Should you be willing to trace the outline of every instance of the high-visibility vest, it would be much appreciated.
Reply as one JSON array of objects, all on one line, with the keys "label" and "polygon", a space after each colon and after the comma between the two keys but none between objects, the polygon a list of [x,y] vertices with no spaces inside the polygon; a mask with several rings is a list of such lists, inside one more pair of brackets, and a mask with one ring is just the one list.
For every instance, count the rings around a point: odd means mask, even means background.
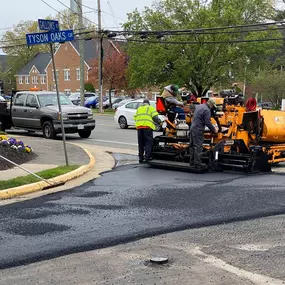
[{"label": "high-visibility vest", "polygon": [[153,117],[158,115],[157,111],[156,110],[153,106],[147,105],[143,105],[138,108],[136,113],[134,116],[135,124],[136,128],[143,127],[148,127],[154,130],[156,129],[153,119],[152,119]]}]

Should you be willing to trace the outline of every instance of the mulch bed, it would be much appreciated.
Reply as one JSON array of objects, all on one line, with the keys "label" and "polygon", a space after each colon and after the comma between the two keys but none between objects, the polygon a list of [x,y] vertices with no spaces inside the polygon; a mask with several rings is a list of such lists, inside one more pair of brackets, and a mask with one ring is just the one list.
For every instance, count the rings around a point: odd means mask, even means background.
[{"label": "mulch bed", "polygon": [[[12,161],[17,164],[21,164],[26,163],[37,157],[37,155],[33,152],[29,153],[18,151],[6,146],[0,146],[0,155]],[[0,171],[10,169],[14,167],[14,165],[8,162],[2,158],[0,156]]]}]

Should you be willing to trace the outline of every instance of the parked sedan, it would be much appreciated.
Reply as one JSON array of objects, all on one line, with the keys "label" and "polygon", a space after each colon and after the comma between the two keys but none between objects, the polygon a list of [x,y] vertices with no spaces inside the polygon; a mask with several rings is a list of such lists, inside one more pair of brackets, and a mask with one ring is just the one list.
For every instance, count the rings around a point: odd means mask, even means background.
[{"label": "parked sedan", "polygon": [[[122,97],[124,98],[120,97],[112,97],[111,99],[112,105],[116,103],[118,103],[124,100],[126,98]],[[109,99],[103,102],[103,108],[106,109],[110,107],[110,103]]]},{"label": "parked sedan", "polygon": [[113,109],[117,109],[119,107],[124,105],[129,102],[134,101],[134,99],[127,99],[123,100],[118,103],[114,103],[112,106]]},{"label": "parked sedan", "polygon": [[[129,127],[130,126],[135,126],[134,115],[135,115],[138,108],[138,107],[142,105],[144,99],[137,99],[139,100],[134,100],[125,104],[124,105],[117,108],[116,111],[114,118],[115,122],[119,124],[120,129],[125,129]],[[151,105],[156,108],[156,101],[155,101],[150,100],[150,105]],[[161,130],[161,126],[157,126],[156,132]],[[160,120],[164,120],[164,116],[160,115],[159,116]]]},{"label": "parked sedan", "polygon": [[84,106],[88,108],[96,108],[97,104],[98,104],[99,96],[94,96],[87,98],[85,101],[85,102]]},{"label": "parked sedan", "polygon": [[[72,102],[72,103],[76,105],[80,105],[81,100],[80,95],[80,93],[78,92],[76,93],[71,93],[71,96],[70,94],[69,98]],[[96,95],[96,93],[89,92],[85,92],[87,93],[84,93],[84,98],[85,100],[91,97],[97,96]]]}]

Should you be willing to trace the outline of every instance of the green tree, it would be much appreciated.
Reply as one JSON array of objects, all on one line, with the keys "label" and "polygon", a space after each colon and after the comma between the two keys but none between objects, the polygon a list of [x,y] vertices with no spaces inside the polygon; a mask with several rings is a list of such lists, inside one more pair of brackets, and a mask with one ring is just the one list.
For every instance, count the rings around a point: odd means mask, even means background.
[{"label": "green tree", "polygon": [[[265,31],[255,31],[246,28],[230,33],[234,29],[220,30],[210,30],[202,32],[198,31],[174,35],[164,35],[158,40],[159,34],[152,35],[148,34],[143,44],[141,35],[132,35],[130,39],[140,41],[140,43],[129,42],[127,46],[127,52],[130,58],[128,70],[129,87],[133,88],[156,85],[160,86],[170,83],[175,83],[179,85],[186,84],[199,96],[206,94],[210,87],[217,85],[229,85],[229,70],[234,74],[234,81],[243,80],[245,75],[245,66],[247,77],[258,67],[259,68],[265,63],[269,55],[273,54],[279,46],[279,42],[257,42],[228,44],[227,41],[266,39],[280,37],[279,31],[269,28]],[[269,0],[214,0],[210,1],[194,0],[160,0],[150,8],[146,8],[141,14],[136,10],[128,15],[128,20],[124,26],[125,30],[143,31],[186,30],[249,24],[265,21],[273,12]],[[163,44],[170,41],[181,42],[191,42],[194,44]],[[160,44],[148,43],[146,41],[160,41]],[[207,42],[226,42],[217,44],[211,44]]]},{"label": "green tree", "polygon": [[16,25],[13,30],[7,31],[0,40],[4,42],[4,46],[3,50],[7,55],[7,60],[8,64],[15,72],[20,68],[26,64],[38,53],[46,50],[46,46],[42,45],[37,45],[29,47],[26,45],[26,41],[25,34],[38,32],[38,25],[36,21],[22,21]]},{"label": "green tree", "polygon": [[253,87],[255,92],[258,93],[258,97],[263,99],[261,100],[266,101],[271,101],[275,108],[280,108],[282,100],[283,99],[285,99],[285,71],[283,70],[269,69],[271,70],[265,70],[261,72],[260,73],[254,80],[252,84],[252,88]]},{"label": "green tree", "polygon": [[93,84],[90,82],[86,82],[84,85],[85,90],[88,92],[93,92],[94,93],[95,92],[95,88]]},{"label": "green tree", "polygon": [[[3,51],[7,54],[8,58],[8,64],[15,72],[28,63],[37,53],[42,52],[49,52],[49,45],[37,45],[28,47],[26,44],[26,39],[25,35],[28,33],[34,33],[39,32],[38,25],[38,21],[20,21],[13,29],[6,32],[3,36],[1,40],[3,47]],[[57,14],[55,17],[59,22],[60,29],[73,29],[75,33],[79,33],[77,15],[70,10],[66,9]],[[83,32],[91,30],[95,30],[95,26],[91,23],[87,21],[85,21],[84,29],[79,32]],[[52,19],[52,16],[48,16],[44,19]]]}]

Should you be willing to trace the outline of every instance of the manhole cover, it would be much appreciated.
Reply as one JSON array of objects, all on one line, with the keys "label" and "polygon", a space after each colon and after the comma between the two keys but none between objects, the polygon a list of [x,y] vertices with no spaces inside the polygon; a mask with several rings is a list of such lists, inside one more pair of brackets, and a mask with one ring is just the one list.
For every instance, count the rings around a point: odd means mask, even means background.
[{"label": "manhole cover", "polygon": [[150,259],[150,262],[153,263],[160,264],[164,264],[168,262],[168,258],[162,257],[154,257]]}]

